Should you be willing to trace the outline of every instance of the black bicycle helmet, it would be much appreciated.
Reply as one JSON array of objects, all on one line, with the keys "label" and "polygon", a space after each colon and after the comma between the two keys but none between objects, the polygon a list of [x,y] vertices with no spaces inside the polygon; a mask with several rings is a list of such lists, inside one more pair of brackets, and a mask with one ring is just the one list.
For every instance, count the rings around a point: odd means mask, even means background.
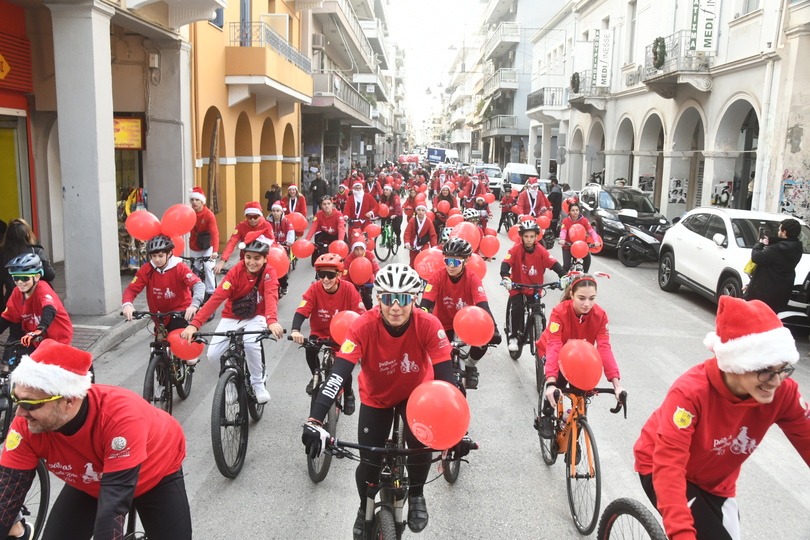
[{"label": "black bicycle helmet", "polygon": [[247,244],[242,247],[242,251],[258,253],[266,256],[269,252],[269,244],[258,240],[254,240]]},{"label": "black bicycle helmet", "polygon": [[39,256],[33,253],[25,253],[14,258],[6,264],[6,268],[11,275],[20,274],[38,274],[43,275],[43,271],[42,262]]},{"label": "black bicycle helmet", "polygon": [[442,252],[445,257],[463,258],[468,258],[472,253],[472,249],[469,242],[461,238],[451,238],[443,245]]},{"label": "black bicycle helmet", "polygon": [[519,234],[522,235],[527,232],[533,231],[539,235],[540,233],[540,227],[535,221],[531,220],[527,220],[520,223]]},{"label": "black bicycle helmet", "polygon": [[167,252],[171,252],[175,247],[175,246],[171,238],[165,235],[157,235],[147,241],[146,248],[147,254],[151,255],[152,253],[164,251]]}]

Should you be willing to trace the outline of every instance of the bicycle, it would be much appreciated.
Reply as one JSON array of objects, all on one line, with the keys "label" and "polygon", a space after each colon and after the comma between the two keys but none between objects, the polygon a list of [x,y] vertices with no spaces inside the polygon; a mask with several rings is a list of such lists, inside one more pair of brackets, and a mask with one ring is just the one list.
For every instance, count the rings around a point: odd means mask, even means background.
[{"label": "bicycle", "polygon": [[[45,460],[40,459],[35,470],[37,474],[26,495],[21,508],[22,515],[32,526],[31,540],[37,540],[41,536],[49,509],[50,493],[50,480]],[[10,341],[0,345],[4,349],[13,349],[3,363],[0,372],[0,416],[1,442],[5,442],[13,419],[16,413],[15,407],[11,399],[11,387],[10,374],[19,363],[23,353],[21,341]]]},{"label": "bicycle", "polygon": [[[193,337],[195,341],[208,344],[207,337],[226,337],[229,341],[228,349],[220,358],[220,373],[213,397],[211,419],[211,432],[213,452],[217,467],[221,474],[227,478],[235,478],[240,472],[244,464],[247,448],[249,430],[248,415],[257,422],[261,419],[265,405],[257,402],[250,380],[250,374],[246,364],[244,342],[244,335],[257,335],[256,341],[275,338],[268,330],[256,331],[247,331],[239,329],[223,332],[195,333]],[[262,368],[264,377],[265,365],[264,350],[262,346]]]},{"label": "bicycle", "polygon": [[389,218],[382,219],[382,227],[380,235],[376,240],[376,243],[374,251],[379,261],[384,262],[391,256],[396,254],[399,249],[399,240],[393,230],[392,220]]},{"label": "bicycle", "polygon": [[[192,257],[180,256],[181,259],[189,263],[189,265],[192,271],[201,281],[204,285],[206,282],[206,278],[205,263],[210,261],[210,257],[205,256],[201,257]],[[206,292],[200,307],[206,303],[212,294],[207,292]],[[216,274],[214,274],[214,285],[216,289]]]},{"label": "bicycle", "polygon": [[611,502],[605,509],[600,519],[597,531],[597,540],[626,539],[632,540],[636,539],[667,540],[665,533],[652,512],[648,510],[646,506],[637,500],[629,498],[620,498]]},{"label": "bicycle", "polygon": [[[585,273],[584,268],[584,262],[585,258],[579,258],[573,257],[572,253],[571,263],[567,273],[572,274],[580,274]],[[573,243],[569,242],[566,242],[562,244],[564,248],[570,249]],[[592,248],[596,247],[596,244],[588,243],[588,247]]]},{"label": "bicycle", "polygon": [[135,311],[132,315],[133,320],[151,316],[154,327],[151,332],[155,339],[150,344],[151,353],[145,376],[143,390],[143,397],[158,408],[172,414],[173,404],[173,385],[176,389],[178,396],[182,399],[186,399],[190,394],[193,379],[194,367],[189,365],[184,361],[178,358],[171,352],[167,336],[169,332],[163,320],[168,317],[180,319],[185,322],[183,311],[177,311],[162,313]]},{"label": "bicycle", "polygon": [[502,226],[504,226],[507,233],[517,222],[517,215],[512,212],[512,205],[507,205],[501,204],[500,207],[501,211],[501,215],[498,227],[497,232],[500,232]]},{"label": "bicycle", "polygon": [[290,272],[294,271],[297,266],[298,259],[292,251],[290,246],[286,243],[281,243],[287,254],[290,262],[289,269]]},{"label": "bicycle", "polygon": [[[518,290],[532,290],[533,294],[530,299],[524,299],[525,322],[523,334],[518,336],[518,350],[508,352],[513,360],[519,360],[524,345],[529,344],[531,354],[536,356],[536,342],[546,327],[545,305],[542,300],[546,293],[547,289],[560,289],[559,281],[542,284],[530,284],[512,283],[510,288]],[[511,336],[511,313],[507,311],[505,330],[508,336]]]},{"label": "bicycle", "polygon": [[[596,388],[586,391],[571,387],[555,390],[556,413],[552,418],[554,435],[549,439],[543,438],[539,431],[541,414],[544,406],[546,381],[543,373],[542,385],[538,401],[534,424],[539,436],[543,461],[550,467],[556,462],[558,454],[565,453],[566,481],[569,506],[575,526],[582,535],[589,535],[595,529],[599,515],[601,492],[601,469],[598,452],[593,432],[587,420],[587,406],[595,395],[606,393],[614,394],[614,388]],[[609,410],[615,414],[624,409],[625,420],[627,413],[627,393],[623,391],[616,406]],[[571,402],[570,408],[565,409],[563,405],[562,394]],[[543,356],[543,367],[546,360]]]}]

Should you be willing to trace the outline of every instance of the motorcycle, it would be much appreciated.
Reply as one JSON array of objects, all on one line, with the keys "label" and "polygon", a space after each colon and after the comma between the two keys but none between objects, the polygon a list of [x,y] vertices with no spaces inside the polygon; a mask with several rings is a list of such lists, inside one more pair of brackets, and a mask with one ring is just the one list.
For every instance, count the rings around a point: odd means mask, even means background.
[{"label": "motorcycle", "polygon": [[617,252],[619,260],[627,267],[636,267],[643,262],[656,262],[658,259],[659,252],[664,233],[668,227],[666,219],[661,219],[659,224],[650,231],[632,224],[625,224],[626,232],[618,244]]},{"label": "motorcycle", "polygon": [[810,273],[808,273],[801,286],[794,288],[786,310],[782,311],[777,314],[784,326],[806,332],[810,331]]}]

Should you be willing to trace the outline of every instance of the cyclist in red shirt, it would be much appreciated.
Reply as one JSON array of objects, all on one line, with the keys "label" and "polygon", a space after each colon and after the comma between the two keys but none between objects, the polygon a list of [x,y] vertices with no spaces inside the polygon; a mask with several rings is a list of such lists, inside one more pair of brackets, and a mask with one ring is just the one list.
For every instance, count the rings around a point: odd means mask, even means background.
[{"label": "cyclist in red shirt", "polygon": [[510,183],[504,183],[502,189],[503,196],[500,201],[501,216],[498,225],[497,232],[500,233],[502,226],[507,229],[508,234],[507,219],[507,215],[512,213],[512,208],[516,203],[516,198],[512,196],[512,187]]},{"label": "cyclist in red shirt", "polygon": [[268,236],[271,236],[267,220],[263,218],[262,208],[258,202],[251,202],[246,203],[244,213],[246,217],[242,222],[238,223],[229,240],[220,260],[219,260],[214,268],[215,274],[219,274],[223,271],[224,266],[239,243],[244,241],[248,233],[253,232],[259,232]]},{"label": "cyclist in red shirt", "polygon": [[551,210],[551,204],[544,193],[540,189],[539,180],[535,177],[530,177],[527,181],[526,189],[523,190],[518,197],[517,204],[520,216],[529,215],[535,218],[540,216],[546,209]]},{"label": "cyclist in red shirt", "polygon": [[65,482],[50,512],[42,539],[47,540],[83,539],[110,540],[123,538],[125,518],[133,504],[150,539],[165,540],[192,540],[192,525],[182,466],[186,453],[185,437],[178,421],[130,390],[112,386],[91,384],[92,355],[48,338],[29,356],[25,356],[10,377],[14,387],[10,398],[18,407],[0,458],[0,538],[6,538],[13,526],[14,534],[30,537],[28,526],[18,521],[18,513],[35,476],[40,459],[44,459],[50,472]]},{"label": "cyclist in red shirt", "polygon": [[[330,253],[319,256],[315,263],[316,275],[318,279],[304,294],[301,302],[294,316],[290,335],[293,341],[302,345],[305,339],[300,330],[305,320],[309,318],[311,331],[310,338],[331,339],[330,326],[333,316],[342,311],[353,311],[361,315],[366,311],[357,290],[349,283],[341,279],[344,269],[344,265],[339,255]],[[355,398],[351,384],[350,374],[344,386],[344,413],[351,416],[355,409]],[[313,376],[319,367],[318,350],[309,347],[306,351],[306,361]],[[306,385],[306,393],[312,395],[314,378]]]},{"label": "cyclist in red shirt", "polygon": [[317,234],[317,242],[330,244],[332,241],[345,238],[345,221],[341,212],[335,209],[331,198],[328,195],[321,198],[320,204],[321,208],[314,216],[308,233],[305,239],[310,240]]},{"label": "cyclist in red shirt", "polygon": [[[596,233],[587,219],[581,215],[581,208],[579,202],[574,202],[569,204],[569,215],[562,221],[559,241],[562,246],[563,254],[563,265],[566,272],[570,267],[572,258],[570,240],[568,240],[568,232],[574,224],[580,224],[585,228],[587,236],[585,238],[590,237],[591,241],[596,244],[598,240]],[[590,253],[589,252],[583,260],[583,270],[587,273],[590,267],[591,261]]]},{"label": "cyclist in red shirt", "polygon": [[[191,231],[189,238],[189,252],[191,257],[209,257],[210,259],[204,263],[205,275],[205,292],[210,295],[214,291],[216,284],[213,270],[215,265],[214,261],[219,257],[218,252],[220,240],[216,219],[212,211],[205,206],[206,198],[201,187],[194,187],[191,191],[189,196],[190,204],[195,213],[195,224]],[[196,268],[201,262],[194,262]]]},{"label": "cyclist in red shirt", "polygon": [[368,194],[364,192],[364,183],[357,179],[352,186],[352,193],[347,200],[345,208],[345,215],[348,220],[352,221],[349,225],[349,234],[353,234],[352,230],[361,229],[375,217],[378,209],[378,203]]},{"label": "cyclist in red shirt", "polygon": [[427,208],[423,203],[419,203],[416,207],[416,212],[413,218],[411,218],[404,232],[403,239],[405,249],[409,250],[410,260],[410,266],[413,267],[416,258],[419,252],[427,249],[438,244],[438,238],[432,221],[427,215]]},{"label": "cyclist in red shirt", "polygon": [[337,189],[337,193],[333,197],[333,201],[336,209],[342,213],[344,213],[346,204],[349,194],[347,188],[344,184],[340,184]]},{"label": "cyclist in red shirt", "polygon": [[[319,455],[329,435],[322,427],[322,422],[337,396],[333,389],[342,386],[356,364],[360,362],[359,388],[361,402],[358,421],[358,443],[369,446],[383,446],[390,433],[395,413],[404,418],[408,399],[412,391],[424,381],[436,379],[453,383],[449,343],[439,320],[434,316],[413,307],[423,283],[414,269],[402,264],[389,264],[379,273],[375,282],[379,306],[361,315],[349,330],[338,354],[331,377],[311,406],[310,417],[305,425],[302,440],[309,456]],[[410,482],[408,493],[408,525],[412,532],[421,532],[427,525],[429,519],[423,489],[430,469],[431,453],[412,455],[407,464]],[[380,473],[380,456],[361,450],[362,460],[355,475],[360,504],[353,530],[354,539],[362,539],[367,485],[376,482]],[[414,436],[406,421],[404,425],[406,439],[409,448],[425,448]],[[452,450],[464,456],[470,449],[463,441]]]},{"label": "cyclist in red shirt", "polygon": [[[373,284],[380,269],[379,263],[371,250],[368,250],[362,235],[356,235],[351,246],[351,251],[346,257],[344,261],[344,265],[347,270],[351,267],[351,263],[356,259],[361,258],[365,258],[370,261],[372,268],[372,272],[371,276],[367,282],[361,286],[355,284],[359,290],[364,305],[367,310],[372,308],[372,300]],[[346,272],[341,279],[351,282],[350,276]]]},{"label": "cyclist in red shirt", "polygon": [[[289,219],[285,217],[283,207],[278,200],[272,204],[270,213],[267,217],[267,223],[271,238],[277,243],[284,246],[287,251],[289,247],[295,240],[295,232],[292,224]],[[279,296],[282,297],[287,293],[288,285],[289,272],[279,279]]]},{"label": "cyclist in red shirt", "polygon": [[[492,315],[481,279],[472,271],[466,272],[466,264],[472,253],[471,245],[467,241],[460,238],[451,238],[442,248],[446,269],[435,272],[428,280],[420,306],[424,310],[431,312],[438,318],[451,341],[455,338],[453,323],[456,313],[464,307],[472,305],[480,307]],[[477,362],[485,355],[486,347],[470,347],[470,356],[467,360],[465,368],[467,389],[476,389],[478,384]],[[494,333],[490,343],[496,345],[502,341],[496,325]]]},{"label": "cyclist in red shirt", "polygon": [[401,229],[403,218],[403,211],[399,194],[394,192],[393,186],[389,185],[385,185],[383,189],[383,194],[379,201],[380,204],[386,204],[389,209],[389,213],[388,217],[382,218],[382,222],[390,221],[397,245],[401,245]]}]

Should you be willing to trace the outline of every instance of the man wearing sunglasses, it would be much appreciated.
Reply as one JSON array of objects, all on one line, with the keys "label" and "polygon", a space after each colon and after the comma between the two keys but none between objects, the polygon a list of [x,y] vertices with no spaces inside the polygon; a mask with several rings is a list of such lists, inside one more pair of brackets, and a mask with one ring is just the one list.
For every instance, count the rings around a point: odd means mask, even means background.
[{"label": "man wearing sunglasses", "polygon": [[806,463],[810,466],[810,408],[800,394],[797,383],[789,378],[799,357],[792,335],[765,303],[720,296],[715,332],[708,333],[703,343],[714,353],[714,357],[690,369],[674,382],[661,406],[650,417],[634,447],[635,465],[645,492],[661,513],[668,538],[727,540],[740,538],[740,521],[735,496],[737,479],[743,462],[752,454],[773,424],[778,424]]},{"label": "man wearing sunglasses", "polygon": [[110,540],[123,537],[125,517],[133,502],[149,539],[192,539],[191,519],[181,466],[185,456],[185,438],[179,422],[163,411],[152,406],[135,393],[119,387],[91,384],[92,355],[48,338],[29,356],[24,356],[11,377],[14,388],[11,399],[17,404],[17,411],[6,440],[0,463],[0,538],[5,538],[13,526],[17,532],[23,523],[14,524],[41,458],[46,460],[49,471],[65,482],[50,512],[42,539],[49,540]]},{"label": "man wearing sunglasses", "polygon": [[[423,382],[436,379],[453,383],[449,341],[437,317],[413,307],[422,286],[421,279],[415,270],[403,264],[389,264],[380,271],[375,282],[380,305],[360,316],[350,328],[337,356],[332,374],[312,405],[302,438],[307,453],[314,457],[320,454],[329,435],[322,427],[323,420],[336,398],[335,389],[342,386],[356,364],[360,362],[359,386],[361,402],[358,421],[358,444],[370,446],[383,446],[389,436],[395,413],[403,417],[412,391]],[[408,526],[414,533],[424,530],[428,523],[428,514],[423,489],[431,464],[431,453],[413,455],[407,460],[410,485],[408,492]],[[353,538],[362,540],[367,486],[376,482],[380,473],[380,455],[360,450],[362,460],[355,474],[360,505],[353,530]],[[425,447],[413,435],[407,423],[403,422],[408,448]],[[463,441],[451,450],[461,457],[469,451],[469,446]]]},{"label": "man wearing sunglasses", "polygon": [[[319,257],[315,263],[316,275],[318,279],[304,294],[293,319],[290,335],[294,343],[303,344],[305,338],[300,330],[305,320],[310,318],[310,339],[331,339],[330,326],[333,317],[338,313],[344,311],[353,311],[359,314],[365,313],[363,302],[355,287],[341,279],[344,272],[344,264],[338,254],[328,253]],[[350,375],[344,387],[344,413],[351,416],[355,409],[355,398],[351,385]],[[313,377],[319,366],[318,349],[307,348],[305,353],[307,364]],[[311,379],[306,387],[306,393],[312,395],[314,379]]]},{"label": "man wearing sunglasses", "polygon": [[20,345],[6,348],[3,355],[4,363],[8,363],[12,357],[25,353],[31,353],[42,339],[48,337],[62,343],[70,344],[73,333],[73,327],[67,312],[58,296],[47,282],[42,281],[43,269],[42,261],[37,254],[27,253],[15,257],[5,266],[16,286],[11,295],[5,309],[0,317],[0,334],[10,327],[8,342],[20,341]]},{"label": "man wearing sunglasses", "polygon": [[[441,322],[450,340],[454,339],[453,321],[456,313],[464,307],[472,305],[480,307],[492,316],[485,291],[481,279],[473,272],[466,272],[466,264],[473,251],[469,242],[460,238],[452,238],[443,245],[442,251],[444,256],[445,268],[434,273],[428,280],[420,307],[425,310],[434,314]],[[465,375],[465,385],[467,389],[478,389],[478,371],[476,365],[486,352],[486,347],[470,347],[470,357],[466,360]],[[494,333],[490,343],[497,345],[502,341],[496,325]]]},{"label": "man wearing sunglasses", "polygon": [[217,263],[214,269],[216,274],[220,274],[231,255],[240,243],[245,241],[246,236],[252,232],[258,232],[270,238],[274,237],[268,221],[263,216],[261,205],[256,201],[246,203],[244,211],[245,220],[237,224],[232,234],[220,259]]}]

